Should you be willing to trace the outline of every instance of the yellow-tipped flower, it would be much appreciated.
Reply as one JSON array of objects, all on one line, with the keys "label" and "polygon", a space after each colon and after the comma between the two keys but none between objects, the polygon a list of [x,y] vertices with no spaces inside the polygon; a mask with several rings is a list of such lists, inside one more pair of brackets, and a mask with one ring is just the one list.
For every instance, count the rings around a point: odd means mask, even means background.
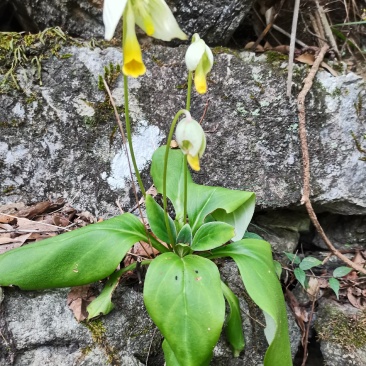
[{"label": "yellow-tipped flower", "polygon": [[193,35],[191,44],[188,48],[185,56],[185,60],[187,67],[190,71],[195,71],[194,79],[195,87],[198,93],[203,94],[207,92],[207,87],[206,76],[212,68],[213,64],[213,56],[212,52],[209,47],[205,44],[204,40],[200,39],[199,35],[197,33]]},{"label": "yellow-tipped flower", "polygon": [[200,170],[200,162],[199,160],[202,156],[205,150],[206,146],[206,138],[203,130],[201,126],[198,122],[194,120],[190,117],[186,117],[179,122],[176,129],[176,138],[177,142],[183,153],[187,155],[187,160],[192,169],[198,171]]},{"label": "yellow-tipped flower", "polygon": [[137,77],[142,75],[146,72],[146,68],[143,62],[141,49],[136,36],[135,29],[135,19],[133,10],[130,2],[128,2],[125,11],[125,16],[126,24],[124,37],[123,48],[123,59],[124,63],[122,68],[124,74],[130,76],[137,78]]},{"label": "yellow-tipped flower", "polygon": [[105,38],[108,40],[112,39],[117,25],[123,14],[126,22],[125,26],[126,34],[124,34],[124,62],[123,71],[125,75],[137,77],[145,73],[146,69],[143,63],[140,45],[139,46],[135,32],[135,23],[150,36],[166,41],[176,38],[184,40],[188,38],[179,27],[172,13],[164,0],[104,0],[103,19],[105,26]]}]

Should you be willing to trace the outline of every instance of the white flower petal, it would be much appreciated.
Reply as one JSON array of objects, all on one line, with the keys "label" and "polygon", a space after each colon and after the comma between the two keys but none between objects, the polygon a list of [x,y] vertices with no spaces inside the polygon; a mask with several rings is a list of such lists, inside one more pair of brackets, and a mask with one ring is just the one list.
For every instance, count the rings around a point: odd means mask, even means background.
[{"label": "white flower petal", "polygon": [[196,69],[202,57],[205,52],[205,46],[206,48],[205,42],[201,39],[199,39],[199,40],[191,44],[188,48],[185,56],[185,60],[188,70],[193,71]]},{"label": "white flower petal", "polygon": [[210,70],[211,71],[213,64],[214,60],[213,59],[213,54],[210,48],[206,44],[205,47],[205,52],[208,58],[210,67],[209,67],[208,71],[205,67],[205,71],[207,74]]},{"label": "white flower petal", "polygon": [[154,32],[152,35],[152,37],[165,41],[169,41],[174,38],[178,38],[183,40],[187,39],[186,34],[181,30],[172,13],[170,9],[164,0],[150,0],[146,2],[142,0],[136,0],[134,5],[135,13],[136,24],[142,29],[146,32],[144,19],[143,18],[143,12],[139,12],[138,9],[140,7],[145,7],[144,11],[149,14],[152,20],[154,27]]},{"label": "white flower petal", "polygon": [[[189,154],[192,156],[195,156],[201,152],[203,153],[205,149],[206,143],[204,132],[202,128],[196,120],[184,118],[178,124],[176,130],[176,140],[178,144],[184,151],[184,153]],[[183,149],[184,140],[189,142],[189,149]]]},{"label": "white flower petal", "polygon": [[117,25],[121,18],[127,2],[127,0],[104,0],[103,13],[103,20],[105,27],[105,40],[112,40]]}]

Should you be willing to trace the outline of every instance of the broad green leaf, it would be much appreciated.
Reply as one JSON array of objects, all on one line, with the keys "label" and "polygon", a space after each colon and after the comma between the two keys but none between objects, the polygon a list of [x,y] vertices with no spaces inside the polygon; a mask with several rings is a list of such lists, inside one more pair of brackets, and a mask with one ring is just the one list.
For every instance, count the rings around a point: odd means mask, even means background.
[{"label": "broad green leaf", "polygon": [[166,366],[182,366],[177,360],[174,353],[170,347],[166,339],[164,339],[162,346],[164,353],[164,355]]},{"label": "broad green leaf", "polygon": [[246,231],[243,237],[243,239],[255,239],[264,240],[261,236],[255,233],[250,232]]},{"label": "broad green leaf", "polygon": [[[191,176],[188,173],[188,205],[187,209],[190,225],[194,234],[204,222],[206,217],[210,214],[218,221],[226,222],[235,228],[235,235],[234,240],[242,238],[248,226],[254,212],[255,202],[255,193],[236,190],[232,190],[220,187],[203,186],[193,183]],[[177,222],[183,222],[183,198],[184,178],[183,174],[184,160],[183,153],[179,150],[171,150],[169,154],[167,176],[167,195],[175,209]],[[163,175],[164,157],[166,146],[162,146],[155,151],[152,159],[151,174],[158,192],[162,193],[163,189]]]},{"label": "broad green leaf", "polygon": [[111,300],[112,295],[118,284],[121,276],[118,272],[114,272],[110,277],[99,296],[94,300],[87,306],[88,320],[89,320],[102,314],[106,314],[110,313],[113,309],[114,305]]},{"label": "broad green leaf", "polygon": [[335,293],[337,297],[338,300],[339,298],[339,294],[340,284],[338,280],[334,278],[330,278],[329,281],[329,285],[331,288]]},{"label": "broad green leaf", "polygon": [[197,231],[194,236],[193,241],[191,246],[194,251],[203,251],[212,249],[222,245],[231,239],[235,235],[234,228],[230,225],[223,222],[211,222],[202,225]]},{"label": "broad green leaf", "polygon": [[225,303],[221,287],[220,274],[215,264],[209,260],[195,255],[188,255],[182,258],[173,253],[165,253],[154,259],[149,267],[146,276],[144,290],[144,300],[148,313],[167,341],[178,362],[183,366],[201,366],[208,365],[212,356],[212,352],[219,338],[224,321],[225,313]]},{"label": "broad green leaf", "polygon": [[190,224],[185,224],[179,232],[178,236],[177,237],[177,243],[181,243],[191,245],[192,241],[192,231],[189,225]]},{"label": "broad green leaf", "polygon": [[220,187],[216,187],[204,186],[193,183],[188,185],[188,215],[193,233],[195,233],[204,221],[206,216],[211,213],[215,220],[225,222],[231,225],[235,228],[235,235],[233,240],[241,239],[247,228],[254,212],[255,204],[255,193],[236,190],[232,190]]},{"label": "broad green leaf", "polygon": [[245,342],[243,334],[241,313],[238,299],[228,286],[223,282],[221,282],[221,285],[224,296],[229,305],[230,309],[229,314],[227,318],[227,323],[225,328],[226,336],[232,348],[234,357],[239,357],[240,353],[245,347]]},{"label": "broad green leaf", "polygon": [[[118,271],[113,273],[109,278],[102,291],[98,297],[89,304],[87,308],[88,316],[88,320],[89,320],[102,314],[106,315],[113,310],[114,306],[111,300],[113,293],[117,286],[119,282],[120,277],[126,272],[134,270],[137,265],[137,261],[128,266],[123,268]],[[141,265],[145,265],[151,262],[151,260],[145,260],[141,262]]]},{"label": "broad green leaf", "polygon": [[170,228],[173,237],[174,243],[170,243],[170,241],[165,222],[164,209],[149,195],[147,195],[145,201],[146,207],[146,211],[149,224],[154,234],[161,240],[166,243],[175,244],[176,236],[176,229],[173,220],[168,216]]},{"label": "broad green leaf", "polygon": [[[171,201],[175,209],[176,219],[179,222],[183,222],[184,202],[183,203],[184,191],[184,164],[183,153],[179,150],[170,150],[168,158],[167,177],[167,195]],[[164,157],[166,149],[165,144],[156,150],[155,151],[152,157],[151,171],[150,172],[156,188],[159,193],[163,193],[163,177]],[[192,182],[192,179],[188,171],[188,183]]]},{"label": "broad green leaf", "polygon": [[305,257],[299,265],[300,268],[305,271],[317,266],[321,265],[322,263],[321,261],[316,258],[309,256],[310,257]]},{"label": "broad green leaf", "polygon": [[16,285],[22,289],[28,290],[63,287],[78,286],[91,283],[109,276],[116,268],[127,252],[134,243],[141,240],[148,241],[143,224],[134,215],[126,213],[111,219],[63,234],[32,244],[17,248],[0,255],[0,286]]},{"label": "broad green leaf", "polygon": [[333,277],[337,278],[345,276],[350,273],[353,269],[349,267],[343,266],[341,266],[334,269],[333,273]]},{"label": "broad green leaf", "polygon": [[281,277],[282,271],[282,267],[281,263],[275,260],[273,261],[277,277],[280,279]]},{"label": "broad green leaf", "polygon": [[301,260],[296,254],[285,252],[284,253],[291,263],[298,265],[301,263]]},{"label": "broad green leaf", "polygon": [[305,272],[301,269],[300,268],[296,268],[294,271],[294,274],[296,278],[302,286],[304,288],[306,288],[306,276]]},{"label": "broad green leaf", "polygon": [[265,332],[269,346],[264,359],[264,366],[288,366],[292,365],[292,360],[289,340],[286,309],[283,295],[280,283],[276,275],[273,263],[270,243],[261,240],[251,239],[244,239],[225,246],[212,250],[212,255],[208,256],[211,259],[222,257],[229,257],[233,258],[239,269],[245,287],[249,295],[253,300],[264,312],[267,322],[267,326]]}]

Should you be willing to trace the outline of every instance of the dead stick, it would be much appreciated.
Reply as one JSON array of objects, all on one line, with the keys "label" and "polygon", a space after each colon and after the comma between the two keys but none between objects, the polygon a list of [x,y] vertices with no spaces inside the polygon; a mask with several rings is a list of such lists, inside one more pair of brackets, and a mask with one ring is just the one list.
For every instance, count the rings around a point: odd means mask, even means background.
[{"label": "dead stick", "polygon": [[298,96],[297,101],[299,116],[299,135],[301,144],[303,172],[303,194],[301,200],[301,204],[305,204],[308,213],[311,220],[317,231],[331,252],[340,259],[352,268],[366,275],[366,270],[361,266],[356,264],[349,259],[338,250],[335,248],[326,235],[317,218],[310,201],[310,162],[308,149],[306,128],[305,107],[305,98],[312,86],[314,78],[324,57],[325,54],[329,48],[329,45],[324,45],[321,49],[308,75],[304,81],[304,86]]}]

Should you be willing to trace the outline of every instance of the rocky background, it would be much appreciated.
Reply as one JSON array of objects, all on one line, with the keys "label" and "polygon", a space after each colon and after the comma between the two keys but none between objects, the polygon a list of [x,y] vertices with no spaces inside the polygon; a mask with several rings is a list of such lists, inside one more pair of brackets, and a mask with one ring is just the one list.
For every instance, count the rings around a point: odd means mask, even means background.
[{"label": "rocky background", "polygon": [[[118,205],[127,211],[135,206],[127,163],[108,98],[99,81],[101,75],[106,78],[123,120],[123,84],[115,68],[121,61],[118,30],[114,42],[103,42],[102,0],[22,1],[3,1],[0,7],[0,31],[7,32],[0,35],[0,203],[4,212],[20,201],[29,204],[48,199],[55,202],[61,196],[79,210],[89,211],[97,217],[107,218],[120,213]],[[302,190],[302,171],[298,132],[296,97],[309,68],[301,63],[294,66],[292,98],[286,97],[287,55],[271,51],[260,54],[243,50],[246,43],[257,39],[259,24],[253,20],[254,14],[270,7],[270,1],[201,1],[171,0],[168,2],[184,31],[191,35],[197,31],[212,47],[216,63],[209,77],[209,93],[204,96],[193,93],[191,114],[198,120],[204,115],[203,126],[207,133],[208,147],[202,162],[202,170],[192,176],[197,182],[253,191],[257,194],[257,210],[250,230],[259,234],[272,244],[276,257],[286,266],[283,252],[299,252],[325,259],[328,254],[326,246],[315,231],[300,201]],[[162,365],[161,337],[149,319],[143,306],[141,288],[122,287],[115,296],[116,309],[110,315],[90,324],[78,323],[66,304],[67,291],[21,292],[15,289],[5,289],[0,294],[0,365]],[[365,178],[366,88],[362,74],[349,72],[345,64],[329,61],[338,76],[320,70],[306,101],[307,127],[311,166],[312,201],[325,231],[335,245],[352,258],[365,250],[366,232],[366,195]],[[154,149],[164,143],[173,115],[185,104],[187,70],[183,61],[187,44],[153,42],[142,35],[147,75],[130,81],[133,142],[146,187],[150,186],[149,163]],[[362,338],[358,326],[363,317],[364,289],[356,279],[347,279],[340,303],[327,287],[319,291],[313,318],[308,365],[365,365],[366,337]],[[244,325],[247,336],[247,347],[240,359],[233,359],[223,337],[216,349],[212,365],[260,365],[265,347],[262,331],[247,315],[254,310],[242,300]],[[289,300],[289,317],[293,354],[301,358],[300,338],[313,300],[293,281],[290,288],[296,300]],[[346,337],[332,338],[338,324],[335,319],[340,319],[357,330],[358,337],[365,340],[356,344],[350,332]],[[223,264],[223,274],[242,295],[243,290],[231,265]],[[330,260],[323,272],[329,273],[342,263]],[[291,16],[279,16],[283,28],[291,24]],[[32,32],[28,38],[15,32]],[[316,44],[304,33],[305,42]],[[277,35],[286,45],[289,40]]]}]

